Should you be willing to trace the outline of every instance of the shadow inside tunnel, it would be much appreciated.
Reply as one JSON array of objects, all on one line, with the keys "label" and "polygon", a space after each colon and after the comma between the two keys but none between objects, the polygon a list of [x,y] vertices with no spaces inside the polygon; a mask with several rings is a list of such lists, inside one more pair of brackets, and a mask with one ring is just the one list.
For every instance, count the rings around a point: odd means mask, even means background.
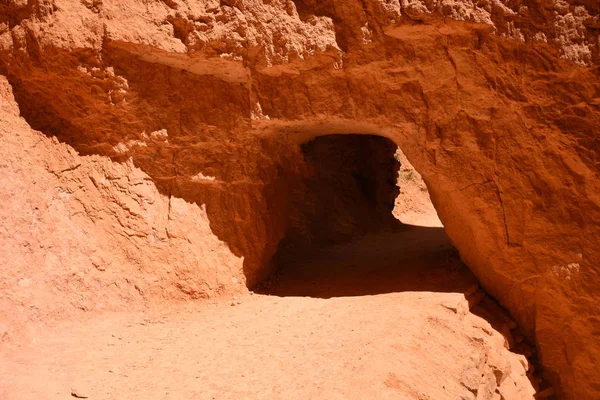
[{"label": "shadow inside tunnel", "polygon": [[477,289],[478,283],[466,265],[461,262],[458,253],[452,245],[443,228],[404,225],[400,228],[378,233],[370,233],[360,238],[347,242],[317,246],[300,246],[281,249],[275,258],[278,273],[262,287],[264,293],[279,296],[306,296],[324,298],[347,296],[358,296],[407,291],[456,292],[468,294]]}]

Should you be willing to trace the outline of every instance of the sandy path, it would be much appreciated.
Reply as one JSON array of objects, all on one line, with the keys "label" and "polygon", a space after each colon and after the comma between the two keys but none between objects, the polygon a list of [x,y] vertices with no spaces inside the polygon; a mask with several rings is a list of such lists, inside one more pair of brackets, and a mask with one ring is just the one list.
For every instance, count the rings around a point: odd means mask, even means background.
[{"label": "sandy path", "polygon": [[[467,269],[445,265],[448,244],[442,231],[422,230],[412,231],[367,238],[351,245],[338,246],[312,254],[307,253],[283,271],[271,295],[247,294],[234,307],[229,303],[204,304],[192,309],[180,309],[164,314],[111,314],[77,323],[63,324],[40,334],[38,342],[5,351],[0,357],[0,399],[69,399],[73,388],[92,399],[475,399],[473,393],[467,389],[470,381],[479,379],[482,363],[502,348],[503,338],[482,319],[470,313],[460,313],[461,305],[465,305],[464,292],[473,290],[474,281]],[[398,249],[398,236],[414,238]],[[518,358],[507,357],[506,362],[519,365]],[[393,240],[397,250],[389,252]]]}]

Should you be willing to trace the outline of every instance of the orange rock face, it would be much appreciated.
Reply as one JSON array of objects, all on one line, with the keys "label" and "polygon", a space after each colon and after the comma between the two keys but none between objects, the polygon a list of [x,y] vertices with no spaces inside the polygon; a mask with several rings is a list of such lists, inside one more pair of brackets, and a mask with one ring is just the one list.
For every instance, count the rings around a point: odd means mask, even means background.
[{"label": "orange rock face", "polygon": [[[2,283],[4,310],[19,304],[30,319],[78,308],[115,309],[173,298],[206,297],[256,284],[272,271],[272,258],[289,228],[294,188],[311,175],[300,146],[321,135],[364,134],[384,136],[399,145],[426,182],[445,230],[483,286],[510,311],[537,347],[546,372],[565,399],[600,398],[600,382],[597,375],[599,315],[600,209],[599,157],[600,93],[598,62],[598,8],[594,1],[409,1],[170,1],[140,2],[44,0],[0,6],[0,72],[7,77],[2,83],[2,254],[7,263]],[[44,283],[48,298],[21,298],[25,286]],[[33,264],[42,266],[37,277],[23,273],[22,267]],[[103,303],[104,293],[120,293],[112,305]],[[43,135],[56,136],[61,145]]]}]

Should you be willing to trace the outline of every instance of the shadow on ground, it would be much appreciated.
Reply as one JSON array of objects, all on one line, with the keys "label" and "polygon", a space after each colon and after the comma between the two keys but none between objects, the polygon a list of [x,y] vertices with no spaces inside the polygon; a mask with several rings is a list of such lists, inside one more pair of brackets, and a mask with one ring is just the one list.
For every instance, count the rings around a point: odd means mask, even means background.
[{"label": "shadow on ground", "polygon": [[278,273],[264,285],[263,292],[278,296],[306,296],[324,298],[347,296],[358,296],[407,291],[458,292],[467,293],[477,289],[477,281],[470,271],[460,260],[457,252],[446,235],[443,228],[437,228],[406,225],[393,231],[367,235],[354,241],[317,247],[302,246],[280,251],[276,258]]}]

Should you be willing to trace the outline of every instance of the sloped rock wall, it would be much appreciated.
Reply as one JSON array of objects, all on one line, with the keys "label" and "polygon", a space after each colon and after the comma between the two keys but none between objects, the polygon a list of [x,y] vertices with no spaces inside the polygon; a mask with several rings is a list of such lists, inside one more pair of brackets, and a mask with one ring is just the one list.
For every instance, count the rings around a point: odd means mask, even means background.
[{"label": "sloped rock wall", "polygon": [[0,83],[1,190],[2,208],[0,212],[1,229],[0,254],[2,261],[0,308],[3,318],[0,335],[0,342],[7,340],[18,343],[39,327],[38,322],[49,322],[72,317],[76,312],[138,310],[152,304],[159,306],[166,301],[179,302],[190,299],[205,299],[221,294],[240,292],[244,289],[243,260],[235,255],[211,231],[205,205],[191,204],[180,198],[160,193],[150,177],[130,162],[115,163],[102,156],[80,156],[70,147],[31,129],[23,119],[18,117],[18,111],[7,82],[3,76]]}]

